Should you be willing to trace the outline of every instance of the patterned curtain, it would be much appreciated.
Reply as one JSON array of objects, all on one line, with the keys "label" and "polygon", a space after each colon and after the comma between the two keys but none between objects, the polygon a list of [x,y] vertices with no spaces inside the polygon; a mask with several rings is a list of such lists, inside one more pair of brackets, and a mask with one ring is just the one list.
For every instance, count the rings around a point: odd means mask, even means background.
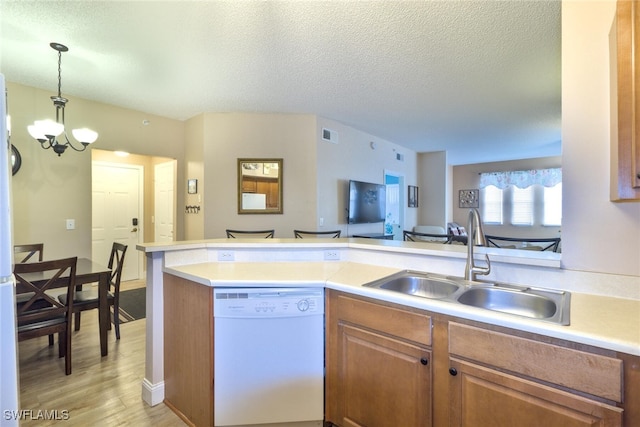
[{"label": "patterned curtain", "polygon": [[518,171],[492,172],[480,174],[480,189],[484,188],[490,185],[493,185],[500,189],[504,189],[512,185],[522,189],[537,184],[547,187],[552,187],[562,182],[562,168],[551,168],[549,169],[541,169]]}]

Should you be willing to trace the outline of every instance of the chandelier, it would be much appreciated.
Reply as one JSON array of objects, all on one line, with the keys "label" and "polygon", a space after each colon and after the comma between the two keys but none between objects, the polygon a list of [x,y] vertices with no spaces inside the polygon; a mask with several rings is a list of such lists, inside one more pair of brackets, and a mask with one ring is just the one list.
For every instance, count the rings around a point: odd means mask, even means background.
[{"label": "chandelier", "polygon": [[56,120],[47,119],[45,120],[36,120],[33,125],[28,125],[28,131],[31,136],[38,141],[43,149],[51,149],[60,156],[69,147],[76,151],[84,151],[88,145],[96,141],[98,133],[87,128],[72,129],[73,137],[82,145],[81,148],[76,148],[67,135],[65,128],[65,105],[69,100],[61,96],[61,60],[62,52],[68,52],[67,46],[54,42],[49,45],[58,52],[58,95],[50,97],[56,110]]}]

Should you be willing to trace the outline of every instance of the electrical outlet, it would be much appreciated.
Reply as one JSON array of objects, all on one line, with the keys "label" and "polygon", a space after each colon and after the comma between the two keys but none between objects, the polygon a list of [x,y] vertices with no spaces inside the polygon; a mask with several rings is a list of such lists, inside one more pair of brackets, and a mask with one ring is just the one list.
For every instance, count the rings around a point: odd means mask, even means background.
[{"label": "electrical outlet", "polygon": [[324,260],[339,260],[340,258],[340,254],[338,250],[325,250],[324,253]]},{"label": "electrical outlet", "polygon": [[218,251],[218,261],[234,261],[234,252],[232,251]]}]

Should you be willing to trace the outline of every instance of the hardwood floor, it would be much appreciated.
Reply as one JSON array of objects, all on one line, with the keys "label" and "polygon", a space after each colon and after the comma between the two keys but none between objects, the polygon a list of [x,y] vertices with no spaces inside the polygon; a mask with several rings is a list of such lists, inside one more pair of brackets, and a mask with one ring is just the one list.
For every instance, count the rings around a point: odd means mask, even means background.
[{"label": "hardwood floor", "polygon": [[[97,309],[83,312],[81,330],[73,333],[72,342],[72,375],[66,376],[64,370],[64,358],[58,358],[57,335],[54,346],[48,346],[47,336],[19,343],[20,403],[24,416],[20,426],[50,426],[54,425],[75,426],[155,426],[162,427],[185,426],[184,422],[162,403],[151,408],[141,399],[141,383],[144,376],[145,323],[143,319],[121,324],[121,339],[116,341],[113,327],[109,333],[109,354],[103,359],[100,355]],[[122,290],[144,286],[144,282],[123,282]],[[57,416],[58,420],[45,420],[40,411],[47,411],[49,415]]]}]

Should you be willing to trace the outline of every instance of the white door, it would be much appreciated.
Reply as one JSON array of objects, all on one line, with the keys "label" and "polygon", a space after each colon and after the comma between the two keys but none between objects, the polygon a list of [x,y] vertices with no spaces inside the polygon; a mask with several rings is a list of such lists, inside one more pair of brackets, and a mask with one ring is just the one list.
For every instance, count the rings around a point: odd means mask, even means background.
[{"label": "white door", "polygon": [[118,242],[128,246],[123,269],[122,280],[134,280],[140,278],[140,257],[136,247],[142,234],[141,230],[142,218],[142,199],[143,167],[138,165],[112,164],[92,162],[92,259],[100,263],[107,264],[113,242]]},{"label": "white door", "polygon": [[154,173],[155,191],[155,232],[154,241],[159,242],[172,242],[174,239],[174,227],[175,197],[175,172],[176,160],[155,165]]},{"label": "white door", "polygon": [[402,189],[404,186],[404,176],[389,171],[385,171],[385,176],[384,181],[386,185],[386,199],[385,234],[394,234],[394,240],[403,240],[402,232],[404,221],[404,196]]}]

